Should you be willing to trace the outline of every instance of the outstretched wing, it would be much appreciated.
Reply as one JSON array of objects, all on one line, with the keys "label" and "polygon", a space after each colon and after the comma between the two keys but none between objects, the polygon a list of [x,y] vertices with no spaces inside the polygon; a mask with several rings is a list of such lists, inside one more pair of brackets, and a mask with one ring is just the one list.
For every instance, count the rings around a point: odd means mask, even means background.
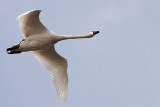
[{"label": "outstretched wing", "polygon": [[67,66],[67,60],[62,57],[57,53],[53,47],[51,48],[49,48],[45,50],[35,51],[33,51],[34,56],[39,60],[41,64],[45,66],[52,74],[54,84],[57,92],[60,99],[67,100],[68,88],[68,83]]},{"label": "outstretched wing", "polygon": [[41,23],[39,19],[39,15],[41,11],[42,10],[34,10],[24,13],[16,18],[18,19],[16,20],[19,20],[19,23],[20,29],[25,38],[27,38],[27,37],[32,35],[41,33],[47,30],[47,28]]}]

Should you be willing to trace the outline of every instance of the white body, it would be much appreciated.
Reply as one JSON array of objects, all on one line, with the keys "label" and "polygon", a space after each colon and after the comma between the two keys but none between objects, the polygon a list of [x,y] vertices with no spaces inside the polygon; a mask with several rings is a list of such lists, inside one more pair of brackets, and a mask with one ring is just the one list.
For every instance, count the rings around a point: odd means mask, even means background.
[{"label": "white body", "polygon": [[23,41],[21,42],[19,50],[20,49],[22,51],[29,51],[42,50],[46,48],[50,45],[54,46],[52,45],[55,44],[60,38],[60,36],[59,36],[48,30],[48,31],[43,32],[40,34],[35,34],[26,38],[25,41]]},{"label": "white body", "polygon": [[61,40],[69,39],[84,38],[88,38],[92,37],[96,34],[100,32],[99,31],[95,31],[88,33],[90,34],[73,36],[71,35],[58,35],[53,32],[49,30],[41,23],[39,19],[39,15],[41,10],[33,10],[28,12],[27,12],[19,16],[18,17],[20,27],[21,31],[25,38],[25,40],[20,42],[19,44],[15,46],[8,49],[7,50],[9,54],[16,52],[31,51],[32,51],[35,57],[39,60],[41,64],[45,66],[52,74],[53,79],[58,95],[61,99],[65,100],[67,99],[68,87],[67,65],[67,60],[61,56],[56,52],[54,48],[54,44]]}]

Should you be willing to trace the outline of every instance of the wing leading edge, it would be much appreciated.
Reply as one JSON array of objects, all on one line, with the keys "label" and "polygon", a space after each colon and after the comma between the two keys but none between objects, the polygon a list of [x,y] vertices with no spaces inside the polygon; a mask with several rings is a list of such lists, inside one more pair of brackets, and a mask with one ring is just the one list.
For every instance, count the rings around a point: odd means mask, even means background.
[{"label": "wing leading edge", "polygon": [[67,60],[59,55],[55,50],[53,47],[51,48],[49,48],[45,50],[35,51],[33,51],[34,56],[39,60],[41,64],[45,66],[52,74],[54,84],[57,92],[60,99],[67,100],[68,90],[68,83],[67,66]]},{"label": "wing leading edge", "polygon": [[26,38],[30,36],[35,34],[39,34],[47,30],[47,29],[41,22],[39,18],[39,13],[40,15],[41,10],[34,10],[24,13],[16,18],[18,19],[16,20],[19,20],[19,23],[20,29],[25,38]]}]

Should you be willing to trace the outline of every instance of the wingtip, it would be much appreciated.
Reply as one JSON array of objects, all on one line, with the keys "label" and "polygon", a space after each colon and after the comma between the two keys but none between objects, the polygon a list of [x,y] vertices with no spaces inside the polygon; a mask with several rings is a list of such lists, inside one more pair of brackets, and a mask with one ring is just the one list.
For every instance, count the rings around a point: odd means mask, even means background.
[{"label": "wingtip", "polygon": [[63,96],[61,97],[59,97],[59,99],[65,102],[67,101],[67,97]]},{"label": "wingtip", "polygon": [[42,10],[40,9],[35,9],[28,11],[20,15],[15,19],[18,20],[23,16],[27,14],[32,12],[36,12],[36,11],[40,13]]}]

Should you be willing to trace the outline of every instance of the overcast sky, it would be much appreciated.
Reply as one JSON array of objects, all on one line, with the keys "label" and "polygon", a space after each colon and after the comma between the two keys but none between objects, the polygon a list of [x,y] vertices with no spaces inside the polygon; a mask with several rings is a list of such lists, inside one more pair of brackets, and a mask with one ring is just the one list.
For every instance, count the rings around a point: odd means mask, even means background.
[{"label": "overcast sky", "polygon": [[[0,107],[160,107],[160,20],[160,0],[49,0],[0,0],[0,37],[1,35],[0,44],[0,103]],[[69,91],[67,102],[60,101],[58,97],[52,81],[51,75],[34,57],[31,52],[22,53],[17,55],[10,55],[6,54],[6,48],[20,42],[23,38],[19,28],[18,21],[16,20],[17,16],[27,11],[33,10],[34,9],[41,9],[40,19],[46,27],[59,34],[67,34],[65,35],[74,34],[86,34],[93,30],[99,30],[101,33],[90,39],[82,39],[62,41],[56,44],[56,48],[57,52],[68,60]]]}]

